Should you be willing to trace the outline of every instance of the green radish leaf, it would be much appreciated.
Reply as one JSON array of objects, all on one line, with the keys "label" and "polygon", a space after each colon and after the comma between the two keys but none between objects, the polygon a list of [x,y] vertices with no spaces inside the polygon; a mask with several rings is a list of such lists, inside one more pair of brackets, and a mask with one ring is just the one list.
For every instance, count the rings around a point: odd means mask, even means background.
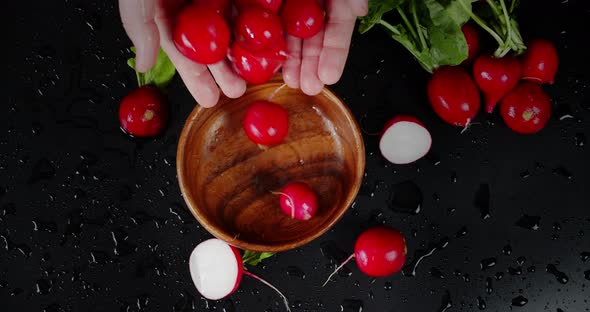
[{"label": "green radish leaf", "polygon": [[395,9],[401,5],[405,0],[369,0],[368,6],[368,13],[365,17],[360,17],[359,31],[361,34],[366,32],[371,29],[374,25],[379,24],[384,14]]},{"label": "green radish leaf", "polygon": [[245,250],[243,255],[242,258],[244,264],[252,265],[255,266],[261,262],[261,261],[274,255],[276,253],[270,252],[257,252]]},{"label": "green radish leaf", "polygon": [[[156,60],[154,65],[151,69],[144,73],[138,72],[135,67],[136,63],[134,58],[128,59],[127,63],[131,68],[135,70],[139,86],[149,85],[153,85],[161,89],[166,87],[170,82],[174,76],[176,72],[174,65],[164,51],[160,49]],[[135,47],[131,47],[131,50],[136,53]]]}]

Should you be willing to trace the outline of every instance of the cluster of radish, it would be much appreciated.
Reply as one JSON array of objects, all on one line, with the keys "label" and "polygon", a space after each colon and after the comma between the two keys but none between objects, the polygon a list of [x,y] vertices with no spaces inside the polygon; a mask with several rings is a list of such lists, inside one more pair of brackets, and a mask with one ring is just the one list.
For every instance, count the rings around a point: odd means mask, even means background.
[{"label": "cluster of radish", "polygon": [[[287,136],[289,124],[288,113],[281,105],[265,100],[261,100],[250,104],[246,111],[243,121],[243,129],[249,139],[263,149],[267,149],[271,146],[279,144],[284,141]],[[271,193],[279,196],[279,203],[283,212],[294,219],[305,221],[311,219],[316,213],[318,209],[318,201],[317,196],[313,189],[307,184],[303,182],[298,181],[287,184],[281,191]]]},{"label": "cluster of radish", "polygon": [[540,131],[548,122],[551,112],[551,106],[550,97],[543,91],[539,85],[553,83],[558,65],[558,58],[556,50],[552,43],[543,39],[534,40],[529,42],[527,51],[519,57],[510,54],[505,56],[499,57],[486,53],[479,55],[479,39],[477,31],[469,24],[465,24],[462,29],[466,39],[469,50],[468,58],[463,65],[473,62],[471,77],[463,66],[445,66],[435,70],[428,84],[428,97],[431,105],[436,114],[446,122],[450,124],[466,128],[474,119],[480,108],[480,90],[484,98],[484,105],[486,113],[492,113],[499,102],[500,104],[500,114],[507,126],[517,133],[530,134]]},{"label": "cluster of radish", "polygon": [[[197,63],[208,65],[223,61],[227,57],[232,64],[234,71],[247,82],[253,84],[260,84],[268,81],[281,67],[288,57],[284,33],[303,39],[311,37],[316,34],[322,29],[324,22],[324,11],[316,0],[286,0],[284,4],[282,0],[195,0],[180,11],[174,29],[173,38],[177,49],[186,57]],[[233,4],[236,8],[238,13],[234,19]]]}]

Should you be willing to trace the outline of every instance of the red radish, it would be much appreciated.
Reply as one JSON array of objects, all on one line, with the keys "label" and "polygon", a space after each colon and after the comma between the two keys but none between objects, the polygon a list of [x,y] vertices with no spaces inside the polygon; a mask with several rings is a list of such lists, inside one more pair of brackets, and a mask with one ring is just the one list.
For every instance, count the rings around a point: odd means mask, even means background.
[{"label": "red radish", "polygon": [[278,45],[271,50],[258,53],[253,53],[244,48],[242,45],[237,42],[233,43],[229,52],[228,56],[236,73],[246,81],[251,84],[260,84],[269,81],[285,62],[287,56],[286,49],[286,44],[285,39],[281,38]]},{"label": "red radish", "polygon": [[227,22],[231,19],[232,9],[232,5],[231,0],[193,0],[192,2],[195,4],[200,5],[204,5],[212,9],[218,14],[222,16]]},{"label": "red radish", "polygon": [[243,121],[243,127],[248,138],[253,142],[262,146],[271,146],[281,143],[287,135],[289,126],[288,115],[285,109],[281,106],[272,102],[261,100],[251,104],[246,111]]},{"label": "red radish", "polygon": [[247,275],[261,282],[275,291],[281,296],[288,312],[290,309],[287,299],[276,287],[254,274],[243,269],[242,257],[236,248],[219,239],[213,238],[204,241],[197,245],[190,255],[189,262],[189,268],[192,279],[199,293],[204,297],[211,300],[218,300],[230,295],[238,288],[241,281],[242,275]]},{"label": "red radish", "polygon": [[376,226],[366,230],[357,238],[354,249],[354,253],[339,266],[328,278],[324,286],[329,282],[330,278],[353,258],[355,258],[358,268],[367,275],[373,277],[384,277],[397,272],[403,267],[406,258],[407,250],[405,239],[400,232],[391,228],[384,226]]},{"label": "red radish", "polygon": [[387,123],[381,135],[379,146],[381,152],[385,159],[394,164],[407,164],[415,161],[426,155],[430,149],[432,143],[432,139],[430,133],[422,123],[412,116],[401,115],[394,118]]},{"label": "red radish", "polygon": [[261,6],[272,11],[272,12],[276,14],[279,10],[281,6],[282,2],[282,0],[235,0],[234,2],[237,8],[241,11],[250,6],[254,6],[256,5]]},{"label": "red radish", "polygon": [[471,24],[464,24],[461,29],[465,37],[468,49],[468,54],[467,59],[462,64],[468,64],[474,57],[478,55],[480,48],[480,41],[478,32],[476,28]]},{"label": "red radish", "polygon": [[282,39],[283,31],[280,19],[269,10],[258,6],[252,6],[241,11],[235,22],[235,31],[236,41],[240,42],[244,48],[252,52],[259,52],[271,49]]},{"label": "red radish", "polygon": [[534,40],[529,43],[526,53],[521,57],[522,71],[522,79],[541,84],[547,83],[552,84],[554,81],[558,66],[558,56],[554,45],[550,41],[542,39]]},{"label": "red radish", "polygon": [[140,137],[148,137],[157,135],[163,130],[167,122],[168,116],[168,107],[163,98],[159,90],[151,86],[144,86],[130,92],[127,96],[124,97],[120,104],[119,111],[119,119],[121,127],[125,132],[133,136]]},{"label": "red radish", "polygon": [[309,38],[320,32],[324,24],[324,12],[316,0],[286,0],[283,8],[281,12],[281,17],[285,31],[289,34],[296,37],[304,39]]},{"label": "red radish", "polygon": [[475,84],[468,74],[460,67],[443,66],[435,70],[428,84],[427,91],[429,100],[434,111],[446,122],[453,125],[465,127],[472,122],[478,111],[480,106],[480,96],[477,88]]},{"label": "red radish", "polygon": [[292,182],[286,186],[279,192],[274,193],[280,195],[280,206],[284,213],[297,220],[308,220],[315,216],[318,209],[318,200],[316,194],[308,184],[301,182]]},{"label": "red radish", "polygon": [[546,124],[550,118],[551,110],[551,104],[550,97],[537,85],[530,82],[522,82],[504,97],[500,106],[500,112],[503,119],[509,128],[516,132],[523,134],[531,134],[540,131]]},{"label": "red radish", "polygon": [[190,5],[182,10],[177,17],[176,24],[173,31],[173,38],[177,49],[186,57],[198,63],[205,64],[212,64],[223,60],[227,53],[230,39],[230,31],[224,19],[212,9],[208,7],[200,5]]},{"label": "red radish", "polygon": [[505,56],[501,58],[497,58],[490,54],[486,54],[478,57],[475,61],[473,67],[473,76],[477,84],[484,95],[485,99],[485,109],[487,113],[492,113],[498,102],[511,90],[517,85],[521,75],[521,71],[520,64],[516,58],[512,56]]}]

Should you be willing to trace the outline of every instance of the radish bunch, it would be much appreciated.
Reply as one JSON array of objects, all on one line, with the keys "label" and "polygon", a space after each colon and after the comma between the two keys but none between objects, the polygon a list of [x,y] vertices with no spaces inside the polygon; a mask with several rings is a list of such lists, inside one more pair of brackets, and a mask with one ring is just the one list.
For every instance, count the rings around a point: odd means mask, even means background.
[{"label": "radish bunch", "polygon": [[[283,0],[203,0],[195,0],[190,4],[182,9],[176,18],[173,37],[177,49],[186,57],[198,63],[208,65],[223,61],[227,57],[236,73],[250,84],[259,84],[269,81],[282,66],[288,57],[285,37],[285,33],[298,38],[309,38],[320,32],[324,25],[324,11],[316,0]],[[237,9],[238,15],[232,16],[233,4]]]},{"label": "radish bunch", "polygon": [[242,257],[237,249],[221,240],[213,238],[202,242],[195,247],[190,256],[189,261],[189,266],[190,274],[194,284],[198,291],[204,298],[212,300],[218,300],[226,297],[232,294],[239,286],[243,275],[249,276],[263,283],[278,293],[283,300],[287,311],[290,311],[288,300],[276,287],[252,273],[244,269],[243,264]]},{"label": "radish bunch", "polygon": [[462,28],[469,50],[468,59],[462,65],[468,64],[471,58],[475,57],[472,69],[473,80],[462,66],[444,66],[436,69],[428,83],[428,97],[431,105],[436,114],[447,123],[466,128],[473,120],[480,108],[480,91],[483,95],[485,111],[492,114],[497,104],[500,103],[500,113],[507,126],[517,133],[530,134],[540,131],[548,122],[551,112],[550,98],[538,85],[548,83],[553,83],[558,65],[558,58],[555,48],[552,43],[546,40],[534,40],[529,43],[527,51],[518,58],[510,54],[500,57],[490,54],[474,55],[479,49],[479,38],[476,31],[467,24]]}]

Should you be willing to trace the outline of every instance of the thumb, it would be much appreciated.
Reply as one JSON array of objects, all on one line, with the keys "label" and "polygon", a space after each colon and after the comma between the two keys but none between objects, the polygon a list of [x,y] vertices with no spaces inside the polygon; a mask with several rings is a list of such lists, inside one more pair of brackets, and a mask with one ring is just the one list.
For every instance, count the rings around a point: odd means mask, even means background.
[{"label": "thumb", "polygon": [[159,34],[158,29],[154,20],[155,14],[155,0],[119,0],[119,9],[123,25],[128,35],[136,49],[136,70],[140,72],[146,72],[153,66],[157,57],[159,50]]}]

